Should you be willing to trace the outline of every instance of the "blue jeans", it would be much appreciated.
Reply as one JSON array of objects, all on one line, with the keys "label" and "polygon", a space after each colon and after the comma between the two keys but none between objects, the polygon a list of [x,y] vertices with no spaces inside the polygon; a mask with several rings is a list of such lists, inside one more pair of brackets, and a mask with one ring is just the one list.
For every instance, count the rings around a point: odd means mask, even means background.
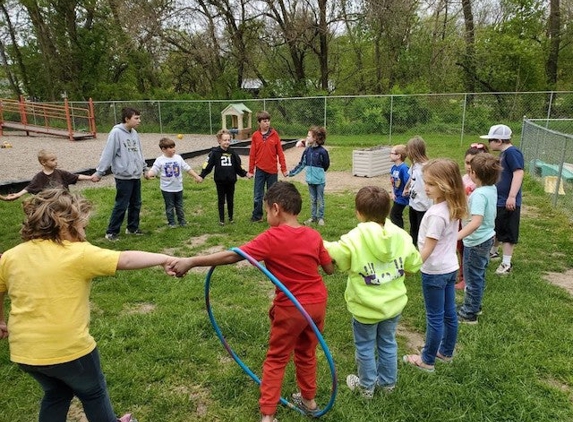
[{"label": "blue jeans", "polygon": [[434,365],[436,356],[439,351],[443,356],[452,357],[457,339],[458,320],[457,319],[455,299],[455,287],[457,271],[451,273],[434,275],[422,273],[422,285],[426,311],[426,325],[427,323],[425,345],[422,351],[421,355],[423,362],[429,365]]},{"label": "blue jeans", "polygon": [[482,300],[485,287],[485,280],[486,270],[490,260],[489,256],[490,250],[494,242],[493,237],[478,245],[470,247],[465,246],[463,256],[463,268],[464,280],[466,284],[463,304],[460,309],[461,316],[472,317],[477,315],[481,308]]},{"label": "blue jeans", "polygon": [[105,380],[100,364],[99,354],[96,347],[91,353],[72,361],[60,364],[41,366],[35,366],[22,364],[18,365],[23,371],[31,375],[41,386],[44,391],[44,397],[42,398],[39,417],[39,422],[65,422],[66,420],[71,401],[75,394],[80,400],[87,418],[91,422],[117,422],[109,397]]},{"label": "blue jeans", "polygon": [[308,184],[309,190],[311,206],[311,216],[313,220],[324,219],[324,192],[325,184]]},{"label": "blue jeans", "polygon": [[255,172],[254,181],[254,207],[251,219],[254,220],[259,220],[263,218],[263,201],[265,190],[265,184],[267,190],[275,183],[278,181],[278,174],[276,173],[274,174],[268,173],[257,168]]},{"label": "blue jeans", "polygon": [[[355,354],[360,382],[361,386],[368,390],[373,390],[376,385],[383,386],[392,386],[396,384],[397,380],[397,352],[396,331],[398,322],[400,315],[396,317],[373,324],[365,324],[361,323],[355,319],[352,320],[352,324],[354,340],[356,350]],[[376,361],[376,350],[378,354],[378,358]]]},{"label": "blue jeans", "polygon": [[169,225],[175,225],[175,214],[180,225],[185,225],[186,223],[183,206],[183,191],[175,192],[169,192],[161,190],[164,200],[167,220]]},{"label": "blue jeans", "polygon": [[139,227],[141,204],[141,179],[133,179],[125,180],[115,178],[116,190],[115,202],[106,233],[111,234],[119,234],[126,212],[127,210],[127,229],[131,231],[136,231]]}]

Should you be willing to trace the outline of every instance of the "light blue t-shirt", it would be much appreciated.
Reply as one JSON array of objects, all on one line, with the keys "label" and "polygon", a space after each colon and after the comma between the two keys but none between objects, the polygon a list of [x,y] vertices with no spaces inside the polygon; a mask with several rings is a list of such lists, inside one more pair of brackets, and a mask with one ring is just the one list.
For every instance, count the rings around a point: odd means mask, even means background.
[{"label": "light blue t-shirt", "polygon": [[497,189],[495,185],[490,186],[485,186],[477,187],[471,194],[469,198],[469,213],[471,222],[471,216],[476,215],[484,216],[482,222],[478,229],[463,239],[463,243],[465,247],[471,247],[479,245],[495,235],[495,221],[497,210]]}]

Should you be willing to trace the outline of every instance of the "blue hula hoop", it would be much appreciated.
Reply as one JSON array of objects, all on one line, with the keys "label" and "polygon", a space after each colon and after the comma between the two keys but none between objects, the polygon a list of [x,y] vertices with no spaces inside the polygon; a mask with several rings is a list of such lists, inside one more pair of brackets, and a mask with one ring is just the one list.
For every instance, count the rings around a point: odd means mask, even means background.
[{"label": "blue hula hoop", "polygon": [[[287,296],[310,325],[316,335],[327,360],[330,369],[332,382],[332,386],[330,399],[327,405],[313,416],[318,417],[322,416],[328,412],[334,404],[337,392],[337,379],[336,370],[332,356],[321,333],[312,319],[291,292],[269,271],[249,255],[238,248],[231,248],[231,250],[249,261],[249,263],[257,268],[277,287]],[[206,306],[210,321],[219,339],[227,352],[250,378],[260,385],[261,381],[251,370],[247,365],[243,363],[227,342],[220,329],[213,314],[210,302],[210,284],[212,275],[217,266],[212,266],[207,274],[205,284],[205,296]],[[281,396],[280,403],[305,415],[308,413],[291,403]]]}]

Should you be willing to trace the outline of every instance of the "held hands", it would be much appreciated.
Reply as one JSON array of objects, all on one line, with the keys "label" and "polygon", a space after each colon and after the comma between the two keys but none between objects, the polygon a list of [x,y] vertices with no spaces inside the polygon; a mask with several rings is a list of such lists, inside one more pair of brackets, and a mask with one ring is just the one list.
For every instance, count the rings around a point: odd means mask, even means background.
[{"label": "held hands", "polygon": [[170,276],[178,276],[178,274],[172,270],[174,263],[175,263],[180,259],[178,258],[169,256],[168,258],[162,265],[166,274]]},{"label": "held hands", "polygon": [[248,172],[246,176],[249,180],[250,179],[255,175],[252,173]]},{"label": "held hands", "polygon": [[288,177],[289,176],[289,172],[287,171],[286,171],[282,172],[282,173],[284,177]]},{"label": "held hands", "polygon": [[96,173],[94,173],[91,177],[91,181],[95,183],[99,182],[100,180],[101,182],[101,177]]},{"label": "held hands", "polygon": [[184,277],[190,269],[194,267],[193,262],[193,258],[174,258],[170,262],[169,269],[170,273],[167,274],[172,275],[179,277]]}]

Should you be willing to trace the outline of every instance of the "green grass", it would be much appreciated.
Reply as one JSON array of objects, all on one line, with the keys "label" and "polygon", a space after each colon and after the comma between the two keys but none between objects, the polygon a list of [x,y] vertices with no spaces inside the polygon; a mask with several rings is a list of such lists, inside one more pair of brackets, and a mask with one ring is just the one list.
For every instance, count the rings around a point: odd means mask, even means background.
[{"label": "green grass", "polygon": [[[573,374],[571,361],[573,338],[573,297],[542,279],[545,271],[564,271],[573,267],[573,238],[568,216],[552,208],[541,186],[526,177],[520,244],[514,254],[514,274],[498,279],[489,268],[483,314],[477,326],[460,326],[456,358],[452,365],[437,364],[436,374],[427,374],[399,364],[399,388],[389,396],[378,394],[368,402],[351,393],[343,383],[347,374],[356,372],[350,320],[344,301],[345,275],[339,273],[325,278],[330,291],[325,338],[337,365],[339,392],[335,406],[322,420],[335,421],[566,421],[573,420]],[[258,421],[258,388],[222,348],[209,322],[204,303],[204,273],[192,272],[182,279],[165,277],[160,269],[119,272],[116,277],[95,279],[92,292],[92,333],[98,344],[111,396],[117,413],[133,411],[141,422],[177,421]],[[185,256],[241,245],[267,226],[248,222],[252,204],[252,181],[239,180],[236,195],[236,225],[218,227],[215,188],[211,178],[200,186],[186,179],[185,204],[189,227],[171,230],[166,228],[163,203],[156,181],[143,181],[142,229],[151,235],[140,237],[121,236],[121,241],[111,244],[102,239],[114,198],[114,188],[87,189],[83,192],[96,206],[88,231],[88,240],[103,247],[160,251]],[[268,334],[268,311],[274,287],[257,271],[246,265],[218,267],[212,278],[211,300],[215,315],[228,342],[244,362],[259,376],[266,349]],[[8,342],[0,341],[0,421],[27,422],[36,419],[42,393],[34,381],[9,362]],[[338,193],[326,196],[326,226],[319,228],[325,239],[334,240],[355,226],[352,193]],[[408,333],[424,336],[425,319],[419,274],[408,278],[409,301],[400,324]],[[22,214],[17,203],[0,202],[0,251],[17,245]],[[350,170],[352,149],[377,145],[376,139],[331,137],[333,170]],[[427,138],[430,157],[449,156],[462,163],[464,149],[456,138]],[[324,356],[320,353],[318,402],[324,405],[330,396],[330,377]],[[309,420],[293,411],[280,407],[277,416],[281,422]],[[282,389],[284,397],[296,390],[291,364]],[[301,184],[304,201],[301,219],[309,218],[308,190]],[[411,352],[405,337],[399,338],[399,355]]]}]

